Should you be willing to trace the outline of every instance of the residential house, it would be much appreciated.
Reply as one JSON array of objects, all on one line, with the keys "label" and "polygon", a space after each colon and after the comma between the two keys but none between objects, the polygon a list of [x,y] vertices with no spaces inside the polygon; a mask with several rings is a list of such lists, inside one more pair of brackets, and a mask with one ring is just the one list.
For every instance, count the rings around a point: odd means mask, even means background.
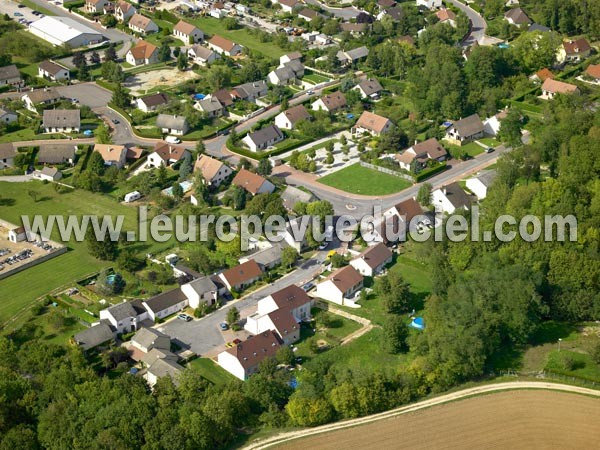
[{"label": "residential house", "polygon": [[559,47],[557,58],[559,63],[572,62],[579,62],[586,58],[590,56],[591,52],[591,47],[588,41],[584,38],[580,38],[580,39],[564,41],[563,42],[561,47]]},{"label": "residential house", "polygon": [[269,181],[263,177],[255,173],[249,171],[245,169],[241,169],[236,175],[232,181],[232,184],[243,188],[253,195],[264,193],[270,193],[275,190],[275,186]]},{"label": "residential house", "polygon": [[58,133],[62,132],[67,133],[80,132],[80,110],[77,109],[73,110],[43,110],[43,121],[42,125],[45,133]]},{"label": "residential house", "polygon": [[159,358],[149,366],[143,376],[150,388],[154,387],[160,378],[169,377],[172,379],[174,385],[178,387],[179,381],[179,376],[184,371],[183,367],[169,359],[165,358]]},{"label": "residential house", "polygon": [[39,106],[43,108],[54,104],[60,101],[62,97],[55,88],[45,88],[47,89],[42,89],[31,91],[25,94],[21,97],[24,103],[26,108],[31,111],[37,113],[37,107]]},{"label": "residential house", "polygon": [[104,5],[102,13],[105,15],[114,15],[115,9],[115,7],[114,3],[109,2]]},{"label": "residential house", "polygon": [[182,291],[188,299],[189,306],[194,309],[198,308],[200,304],[213,305],[216,303],[218,294],[218,288],[209,276],[203,276],[181,286]]},{"label": "residential house", "polygon": [[297,61],[301,62],[302,58],[302,53],[297,51],[282,55],[279,60],[280,61],[280,65],[284,65],[286,63],[293,61]]},{"label": "residential house", "polygon": [[281,65],[277,68],[268,74],[267,78],[270,83],[274,85],[286,85],[296,83],[298,79],[304,75],[304,65],[298,60],[294,60],[285,63]]},{"label": "residential house", "polygon": [[210,64],[220,57],[220,55],[214,51],[209,48],[196,44],[187,50],[188,59],[189,59],[195,64],[204,66],[205,65]]},{"label": "residential house", "polygon": [[302,104],[300,104],[289,109],[279,114],[275,117],[275,125],[281,129],[293,130],[297,124],[301,121],[307,121],[312,119],[312,116],[310,114]]},{"label": "residential house", "polygon": [[444,139],[455,145],[460,145],[480,138],[484,136],[484,125],[480,118],[476,113],[452,124],[446,129],[446,133]]},{"label": "residential house", "polygon": [[124,22],[138,12],[132,4],[122,0],[117,2],[115,9],[115,18],[120,22]]},{"label": "residential house", "polygon": [[373,135],[378,136],[392,129],[394,126],[390,119],[380,116],[369,111],[363,111],[357,122],[351,131],[356,134],[360,134],[369,133]]},{"label": "residential house", "polygon": [[166,94],[162,93],[156,93],[141,97],[136,100],[137,108],[141,110],[146,113],[155,111],[159,108],[168,104],[169,102],[169,98]]},{"label": "residential house", "polygon": [[238,54],[242,53],[243,48],[242,46],[231,41],[218,35],[214,35],[208,42],[208,46],[214,51],[220,54],[223,54],[230,57],[240,55]]},{"label": "residential house", "polygon": [[60,180],[62,177],[62,173],[57,169],[53,167],[44,167],[39,170],[35,170],[32,175],[35,178],[45,181],[54,182]]},{"label": "residential house", "polygon": [[251,133],[248,133],[242,140],[248,147],[251,151],[256,152],[267,149],[268,147],[284,140],[285,136],[279,128],[275,125],[269,125],[261,129]]},{"label": "residential house", "polygon": [[70,73],[69,69],[55,62],[50,60],[46,60],[39,64],[38,69],[38,77],[48,79],[52,81],[57,81],[70,80]]},{"label": "residential house", "polygon": [[440,23],[444,23],[449,25],[453,27],[456,27],[456,15],[453,11],[443,8],[436,12],[436,16],[438,19]]},{"label": "residential house", "polygon": [[253,259],[259,265],[262,271],[270,270],[280,265],[282,256],[282,247],[279,243],[275,243],[267,248],[260,249],[254,252],[239,258],[239,262],[243,263]]},{"label": "residential house", "polygon": [[156,124],[157,128],[161,129],[162,133],[167,134],[179,136],[186,134],[189,128],[186,118],[182,116],[163,114],[159,114],[156,120]]},{"label": "residential house", "polygon": [[319,13],[314,10],[306,8],[304,8],[298,12],[298,17],[301,19],[305,20],[306,22],[310,22],[318,16],[319,16]]},{"label": "residential house", "polygon": [[235,290],[239,292],[250,286],[261,278],[263,274],[261,269],[257,262],[253,260],[248,260],[248,261],[226,270],[219,274],[219,277],[225,285],[229,291]]},{"label": "residential house", "polygon": [[74,335],[73,340],[82,350],[87,351],[105,344],[108,344],[114,340],[115,334],[110,325],[106,321],[102,320],[100,322]]},{"label": "residential house", "polygon": [[244,100],[252,102],[258,99],[267,95],[268,90],[268,86],[266,80],[261,80],[259,81],[246,83],[234,87],[231,92],[231,96],[235,99]]},{"label": "residential house", "polygon": [[171,337],[155,329],[143,327],[139,329],[131,339],[131,345],[136,348],[145,353],[147,353],[154,349],[170,351],[171,347]]},{"label": "residential house", "polygon": [[21,73],[14,64],[8,66],[0,67],[0,86],[10,86],[18,88],[25,86],[25,82],[21,76]]},{"label": "residential house", "polygon": [[173,28],[173,35],[184,43],[184,45],[193,44],[200,42],[204,39],[204,34],[199,28],[192,24],[180,20]]},{"label": "residential house", "polygon": [[356,299],[363,287],[363,276],[353,267],[349,265],[337,270],[316,286],[315,296],[340,305],[355,306]]},{"label": "residential house", "polygon": [[276,333],[283,345],[291,345],[300,339],[300,326],[289,311],[285,310],[276,310],[264,315],[253,314],[247,317],[244,329],[253,334],[260,335],[261,333],[271,331]]},{"label": "residential house", "polygon": [[544,33],[549,32],[552,30],[550,28],[536,23],[533,23],[529,26],[528,31],[529,32]]},{"label": "residential house", "polygon": [[399,227],[397,231],[402,234],[397,235],[400,238],[404,238],[407,232],[411,232],[416,229],[421,225],[426,224],[430,224],[431,222],[424,212],[420,205],[414,198],[410,198],[393,206],[388,210],[384,212],[384,216],[386,219],[391,218],[397,218]]},{"label": "residential house", "polygon": [[136,45],[129,50],[126,55],[126,61],[130,64],[134,66],[153,64],[158,62],[158,48],[154,45],[150,43],[143,40],[141,40],[136,43]]},{"label": "residential house", "polygon": [[444,147],[440,144],[438,140],[434,138],[431,138],[420,143],[416,143],[401,154],[396,154],[396,160],[402,169],[413,172],[415,169],[417,170],[425,167],[430,160],[443,162],[447,157],[447,153]]},{"label": "residential house", "polygon": [[588,66],[585,72],[585,75],[590,78],[596,83],[600,83],[600,64],[593,64],[589,66]]},{"label": "residential house", "polygon": [[226,109],[217,98],[210,96],[198,101],[194,104],[194,108],[204,113],[207,117],[212,118],[219,117],[225,114]]},{"label": "residential house", "polygon": [[381,21],[386,15],[391,17],[392,20],[396,21],[400,21],[404,20],[406,15],[403,9],[400,6],[397,5],[381,10],[377,16],[376,15],[377,20]]},{"label": "residential house", "polygon": [[148,313],[149,318],[155,322],[159,319],[161,319],[179,312],[186,308],[189,303],[188,299],[181,288],[177,288],[155,296],[149,299],[144,301],[144,305]]},{"label": "residential house", "polygon": [[159,31],[158,25],[151,19],[138,13],[133,14],[128,23],[128,28],[135,32],[140,34],[144,36],[148,34],[154,33]]},{"label": "residential house", "polygon": [[530,81],[531,80],[535,82],[542,83],[547,79],[549,78],[554,79],[555,75],[547,68],[543,68],[538,71],[530,77]]},{"label": "residential house", "polygon": [[292,284],[258,301],[257,306],[257,312],[261,315],[268,314],[277,310],[289,310],[297,323],[310,321],[311,317],[311,311],[314,301],[302,288]]},{"label": "residential house", "polygon": [[433,191],[432,194],[432,205],[436,208],[436,212],[440,210],[448,214],[452,214],[458,210],[468,210],[471,203],[471,199],[460,186],[458,183],[454,182]]},{"label": "residential house", "polygon": [[200,172],[205,183],[209,186],[213,186],[217,187],[233,173],[232,169],[221,161],[204,154],[199,156],[194,165],[194,171],[200,171]]},{"label": "residential house", "polygon": [[341,91],[337,91],[330,94],[325,95],[311,104],[311,109],[315,111],[320,111],[318,110],[326,111],[332,113],[338,110],[347,106],[346,99],[344,95]]},{"label": "residential house", "polygon": [[107,5],[108,1],[106,0],[86,0],[84,7],[85,12],[89,14],[99,14],[103,12],[105,6]]},{"label": "residential house", "polygon": [[378,0],[377,3],[377,4],[379,8],[384,10],[395,6],[398,3],[394,0]]},{"label": "residential house", "polygon": [[218,354],[217,359],[217,363],[228,372],[243,381],[249,378],[253,373],[257,372],[259,365],[265,358],[274,357],[277,351],[281,346],[275,333],[269,330],[255,336],[241,343]]},{"label": "residential house", "polygon": [[17,153],[12,143],[0,143],[0,169],[8,167],[14,167],[14,158]]},{"label": "residential house", "polygon": [[492,136],[496,136],[500,131],[501,125],[502,120],[506,118],[508,114],[508,109],[504,109],[496,114],[484,120],[484,131],[486,135]]},{"label": "residential house", "polygon": [[4,108],[0,108],[0,123],[7,124],[9,124],[17,121],[18,117],[16,113],[12,111],[3,109]]},{"label": "residential house", "polygon": [[575,85],[552,79],[546,79],[541,88],[542,90],[542,98],[547,99],[552,99],[558,94],[562,94],[566,95],[579,93],[579,88]]},{"label": "residential house", "polygon": [[299,4],[299,0],[270,0],[275,4],[279,4],[281,8],[282,11],[288,13],[292,13],[295,7]]},{"label": "residential house", "polygon": [[347,66],[355,63],[362,59],[366,59],[369,53],[368,47],[363,46],[351,50],[345,51],[341,50],[337,52],[336,56],[341,64]]},{"label": "residential house", "polygon": [[123,145],[105,144],[94,144],[94,151],[98,152],[102,157],[106,166],[115,166],[120,169],[124,168],[126,161],[127,150]]},{"label": "residential house", "polygon": [[416,4],[417,6],[421,6],[431,10],[442,7],[442,0],[416,0]]},{"label": "residential house", "polygon": [[496,177],[497,173],[495,170],[488,170],[479,173],[472,177],[466,180],[466,185],[467,189],[477,196],[477,198],[481,200],[486,198],[488,189],[491,185]]},{"label": "residential house", "polygon": [[365,23],[355,23],[345,22],[340,24],[340,28],[342,32],[347,32],[354,36],[364,34],[367,28],[367,24]]},{"label": "residential house", "polygon": [[375,99],[379,98],[380,93],[383,89],[380,83],[375,79],[366,79],[357,84],[353,89],[358,91],[363,99],[369,98],[371,99]]},{"label": "residential house", "polygon": [[187,156],[191,156],[190,152],[186,149],[184,147],[171,144],[163,141],[156,142],[156,144],[153,152],[147,157],[147,166],[157,168],[161,166],[169,166],[178,162]]},{"label": "residential house", "polygon": [[391,263],[393,256],[392,251],[383,243],[379,243],[368,248],[355,258],[350,261],[350,264],[360,275],[372,277],[383,272],[386,266]]},{"label": "residential house", "polygon": [[77,146],[72,144],[40,144],[37,156],[37,163],[46,165],[65,164],[74,165]]},{"label": "residential house", "polygon": [[286,229],[279,234],[288,245],[293,248],[299,253],[301,253],[308,246],[308,242],[306,238],[306,230],[303,226],[302,220],[295,218],[290,218],[286,225]]},{"label": "residential house", "polygon": [[311,193],[292,186],[287,185],[283,191],[280,196],[282,200],[284,207],[289,211],[293,211],[294,207],[298,203],[309,203],[315,200],[315,196]]},{"label": "residential house", "polygon": [[529,26],[532,22],[531,20],[522,8],[518,7],[517,8],[513,8],[506,12],[504,15],[505,20],[510,24],[518,27]]},{"label": "residential house", "polygon": [[141,300],[135,300],[131,301],[125,301],[109,307],[100,311],[99,316],[101,320],[106,320],[115,329],[117,333],[127,333],[138,330],[141,326],[141,323],[149,318],[149,315]]}]

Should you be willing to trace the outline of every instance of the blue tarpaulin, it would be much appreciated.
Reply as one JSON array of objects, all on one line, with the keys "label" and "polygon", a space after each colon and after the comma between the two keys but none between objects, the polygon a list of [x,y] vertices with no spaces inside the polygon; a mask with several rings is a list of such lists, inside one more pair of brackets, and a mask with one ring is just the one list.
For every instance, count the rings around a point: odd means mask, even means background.
[{"label": "blue tarpaulin", "polygon": [[196,100],[203,100],[205,97],[205,95],[200,93],[196,94],[194,96],[195,101]]}]

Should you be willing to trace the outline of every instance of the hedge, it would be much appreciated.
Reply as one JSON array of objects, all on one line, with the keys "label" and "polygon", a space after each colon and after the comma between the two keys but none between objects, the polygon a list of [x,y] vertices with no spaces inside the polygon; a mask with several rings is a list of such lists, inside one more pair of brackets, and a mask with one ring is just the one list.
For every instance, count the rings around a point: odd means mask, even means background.
[{"label": "hedge", "polygon": [[445,162],[435,167],[422,171],[414,176],[415,182],[419,182],[429,178],[434,175],[446,170],[447,166]]}]

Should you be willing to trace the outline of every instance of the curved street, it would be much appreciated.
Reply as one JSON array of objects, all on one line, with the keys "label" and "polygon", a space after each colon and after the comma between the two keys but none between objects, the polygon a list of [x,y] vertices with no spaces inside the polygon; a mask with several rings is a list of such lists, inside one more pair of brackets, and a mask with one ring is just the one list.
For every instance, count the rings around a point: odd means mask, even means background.
[{"label": "curved street", "polygon": [[241,450],[261,450],[269,448],[273,448],[277,445],[297,439],[337,430],[353,427],[398,416],[434,406],[463,399],[474,396],[509,390],[523,389],[530,390],[549,390],[596,397],[600,399],[600,391],[592,389],[569,385],[549,382],[519,381],[508,381],[508,382],[484,385],[450,393],[385,412],[361,418],[344,421],[318,427],[283,433],[248,444]]},{"label": "curved street", "polygon": [[470,19],[472,26],[471,32],[467,38],[463,42],[463,47],[468,47],[472,45],[476,42],[480,44],[485,44],[485,33],[487,26],[487,24],[483,17],[476,11],[461,1],[459,0],[446,0],[460,10]]}]

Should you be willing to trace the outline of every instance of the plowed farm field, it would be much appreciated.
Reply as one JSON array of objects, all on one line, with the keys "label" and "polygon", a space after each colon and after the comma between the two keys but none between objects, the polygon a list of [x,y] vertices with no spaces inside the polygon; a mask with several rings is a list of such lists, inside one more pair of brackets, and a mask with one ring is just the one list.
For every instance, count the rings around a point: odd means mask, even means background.
[{"label": "plowed farm field", "polygon": [[600,400],[580,395],[559,392],[515,390],[474,397],[449,403],[367,424],[299,439],[274,447],[279,450],[298,450],[315,449],[324,450],[355,449],[368,450],[397,449],[450,450],[509,449],[513,450],[552,449],[585,449],[598,448],[600,440]]}]

